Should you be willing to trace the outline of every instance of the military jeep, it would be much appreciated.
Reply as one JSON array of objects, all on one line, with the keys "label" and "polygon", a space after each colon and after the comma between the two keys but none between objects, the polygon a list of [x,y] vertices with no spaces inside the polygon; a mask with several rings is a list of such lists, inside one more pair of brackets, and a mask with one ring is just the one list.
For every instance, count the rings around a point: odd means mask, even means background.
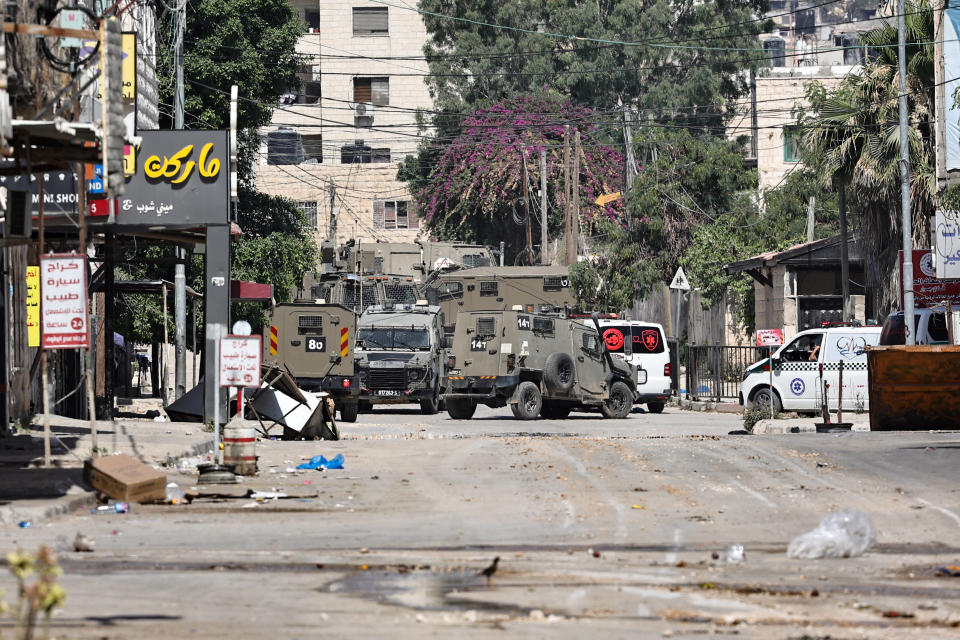
[{"label": "military jeep", "polygon": [[443,369],[445,364],[442,314],[438,306],[428,306],[424,303],[397,305],[389,303],[368,308],[358,319],[356,351],[356,362],[361,388],[359,400],[361,410],[366,410],[376,404],[419,403],[422,414],[432,415],[438,412],[445,377]]},{"label": "military jeep", "polygon": [[528,420],[541,416],[548,419],[566,418],[572,410],[598,407],[607,418],[623,418],[629,414],[636,399],[636,371],[631,365],[612,359],[599,336],[596,320],[574,319],[551,313],[529,313],[516,309],[509,311],[488,311],[462,312],[458,315],[451,354],[448,360],[448,381],[444,399],[450,418],[470,419],[479,403],[495,408],[509,405],[515,417]]},{"label": "military jeep", "polygon": [[265,327],[263,340],[264,362],[276,364],[288,371],[300,387],[310,392],[325,391],[332,396],[344,422],[356,422],[358,410],[359,381],[356,374],[352,344],[355,337],[356,317],[352,310],[338,304],[319,304],[307,302],[279,303],[271,309],[269,324]]}]

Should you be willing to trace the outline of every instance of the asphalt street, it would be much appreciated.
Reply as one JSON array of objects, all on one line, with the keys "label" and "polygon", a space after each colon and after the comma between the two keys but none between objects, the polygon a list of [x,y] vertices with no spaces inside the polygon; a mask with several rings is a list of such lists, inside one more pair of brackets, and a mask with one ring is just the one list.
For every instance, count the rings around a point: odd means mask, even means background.
[{"label": "asphalt street", "polygon": [[[661,415],[634,413],[626,420],[605,420],[598,414],[573,414],[567,420],[520,422],[506,409],[480,409],[470,422],[420,414],[415,410],[379,408],[342,427],[341,442],[260,442],[260,475],[230,489],[239,495],[246,488],[283,491],[287,498],[259,501],[248,498],[199,499],[188,505],[134,505],[130,513],[95,516],[84,510],[26,529],[0,529],[0,549],[33,549],[42,543],[55,546],[65,569],[66,607],[52,622],[54,636],[73,638],[167,638],[229,636],[241,638],[398,637],[697,637],[712,635],[747,638],[956,638],[960,630],[960,578],[937,577],[938,566],[960,563],[960,495],[957,471],[960,436],[954,432],[728,435],[742,425],[740,416],[668,409]],[[811,529],[828,513],[849,508],[869,514],[878,532],[877,544],[859,558],[791,560],[784,553],[792,538]],[[330,458],[341,452],[346,459],[344,470],[296,471],[293,467],[317,453]],[[72,541],[79,530],[96,541],[94,553],[73,553]],[[169,478],[184,487],[196,486],[196,475],[169,469]],[[727,546],[743,545],[744,562],[727,563]],[[497,555],[502,561],[490,580],[476,574]],[[0,586],[9,596],[12,585],[5,575]]]}]

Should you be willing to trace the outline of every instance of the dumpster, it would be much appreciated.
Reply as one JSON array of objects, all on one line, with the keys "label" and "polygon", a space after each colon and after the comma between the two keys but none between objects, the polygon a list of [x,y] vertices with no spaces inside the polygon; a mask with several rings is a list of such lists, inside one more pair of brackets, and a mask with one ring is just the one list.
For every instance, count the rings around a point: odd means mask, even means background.
[{"label": "dumpster", "polygon": [[960,346],[925,346],[881,346],[867,348],[868,374],[868,387],[870,406],[871,431],[904,430],[955,429],[960,427]]}]

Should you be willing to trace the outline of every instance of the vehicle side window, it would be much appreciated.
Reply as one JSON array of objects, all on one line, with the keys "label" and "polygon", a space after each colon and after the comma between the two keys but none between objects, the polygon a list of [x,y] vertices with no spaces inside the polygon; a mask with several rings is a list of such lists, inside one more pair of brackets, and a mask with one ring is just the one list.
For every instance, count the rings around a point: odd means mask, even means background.
[{"label": "vehicle side window", "polygon": [[947,343],[949,340],[945,314],[943,313],[931,313],[929,317],[928,326],[928,333],[930,341],[934,343]]},{"label": "vehicle side window", "polygon": [[800,336],[794,339],[781,353],[781,360],[788,362],[804,362],[817,361],[821,344],[823,339],[823,333],[815,333]]},{"label": "vehicle side window", "polygon": [[592,353],[598,353],[600,349],[599,340],[596,334],[588,333],[582,333],[582,347],[583,349]]},{"label": "vehicle side window", "polygon": [[463,285],[457,281],[445,282],[438,287],[438,297],[442,300],[462,297],[463,293]]}]

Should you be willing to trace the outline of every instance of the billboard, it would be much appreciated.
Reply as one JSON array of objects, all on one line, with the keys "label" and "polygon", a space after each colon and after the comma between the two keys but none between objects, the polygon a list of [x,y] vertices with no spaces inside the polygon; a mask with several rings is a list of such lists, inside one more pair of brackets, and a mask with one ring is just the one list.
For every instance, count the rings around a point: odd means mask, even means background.
[{"label": "billboard", "polygon": [[[132,173],[128,174],[124,195],[116,200],[116,226],[149,229],[191,228],[206,225],[225,225],[229,223],[229,175],[230,167],[228,132],[216,130],[141,131],[142,143],[125,158],[125,172],[132,169]],[[90,200],[89,215],[97,217],[108,215],[108,200]]]},{"label": "billboard", "polygon": [[[925,249],[913,250],[914,292],[915,308],[935,306],[947,300],[951,300],[953,304],[960,304],[960,279],[943,279],[937,278],[935,269],[933,252]],[[903,293],[902,280],[904,252],[899,251],[901,310],[903,307]]]},{"label": "billboard", "polygon": [[43,350],[85,348],[89,347],[89,320],[87,302],[87,265],[86,256],[74,254],[47,254],[40,257],[41,315],[41,340]]},{"label": "billboard", "polygon": [[943,54],[943,107],[945,111],[943,119],[945,140],[945,168],[947,172],[960,171],[960,108],[955,104],[954,95],[960,87],[960,42],[957,37],[960,32],[960,6],[950,7],[944,9],[942,48]]}]

